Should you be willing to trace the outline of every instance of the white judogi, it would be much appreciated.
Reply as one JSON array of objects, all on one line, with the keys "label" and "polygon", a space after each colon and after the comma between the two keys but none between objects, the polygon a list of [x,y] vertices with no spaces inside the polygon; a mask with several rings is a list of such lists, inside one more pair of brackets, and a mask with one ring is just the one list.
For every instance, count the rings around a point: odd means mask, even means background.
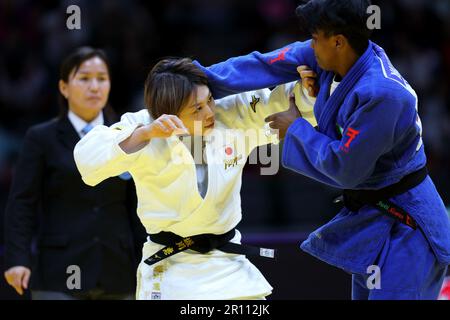
[{"label": "white judogi", "polygon": [[[288,97],[296,83],[276,87],[273,91],[265,89],[227,97],[216,101],[216,125],[212,133],[206,137],[205,153],[208,166],[208,184],[205,198],[201,197],[198,190],[195,164],[190,150],[175,136],[165,139],[153,139],[143,149],[128,155],[119,147],[119,143],[128,138],[139,124],[148,124],[152,121],[147,109],[123,115],[120,122],[109,127],[97,126],[77,144],[74,151],[75,161],[85,183],[94,186],[104,180],[127,171],[131,174],[135,182],[138,200],[137,214],[149,234],[168,231],[184,237],[206,233],[223,234],[235,227],[241,219],[241,209],[240,192],[242,171],[248,155],[256,146],[270,143],[273,137],[264,134],[265,116],[285,110],[289,107]],[[263,297],[271,293],[272,288],[259,271],[245,256],[225,253],[215,249],[207,254],[201,254],[188,250],[177,254],[151,266],[141,262],[137,276],[137,299],[233,299],[249,297]],[[148,241],[143,247],[143,260],[161,249],[161,245]],[[250,139],[246,133],[247,128],[259,130]],[[240,243],[241,236],[238,231],[232,242]],[[311,109],[311,105],[306,104],[302,107]],[[244,146],[242,141],[249,141]]]}]

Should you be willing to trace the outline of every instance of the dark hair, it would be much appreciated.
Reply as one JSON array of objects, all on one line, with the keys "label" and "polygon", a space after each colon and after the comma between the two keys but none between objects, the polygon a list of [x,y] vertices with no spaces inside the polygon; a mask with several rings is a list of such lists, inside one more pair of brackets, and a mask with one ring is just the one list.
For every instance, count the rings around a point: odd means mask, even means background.
[{"label": "dark hair", "polygon": [[300,20],[301,26],[309,32],[314,33],[321,31],[327,36],[342,34],[346,37],[351,47],[355,50],[357,54],[362,55],[367,48],[369,39],[372,31],[367,26],[367,21],[369,17],[367,9],[371,4],[371,0],[312,0],[297,7],[296,13]]},{"label": "dark hair", "polygon": [[[105,64],[107,68],[108,74],[111,75],[109,62],[105,53],[103,50],[90,47],[80,47],[73,52],[65,58],[60,66],[60,74],[59,79],[67,83],[69,82],[69,77],[72,72],[76,73],[81,65],[86,61],[94,57],[100,58]],[[65,116],[68,110],[68,103],[66,98],[60,93],[59,95],[60,113],[60,117]]]},{"label": "dark hair", "polygon": [[158,62],[149,73],[145,83],[144,99],[145,104],[151,115],[155,119],[164,114],[168,114],[177,115],[182,107],[190,98],[194,88],[199,85],[208,85],[208,80],[203,71],[194,64],[190,58],[167,58]]}]

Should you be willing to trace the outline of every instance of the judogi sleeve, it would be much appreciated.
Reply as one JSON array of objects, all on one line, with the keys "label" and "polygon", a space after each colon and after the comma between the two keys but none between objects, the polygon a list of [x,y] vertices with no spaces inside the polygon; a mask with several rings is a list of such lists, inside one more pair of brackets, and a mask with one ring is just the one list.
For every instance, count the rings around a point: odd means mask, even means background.
[{"label": "judogi sleeve", "polygon": [[84,182],[90,186],[94,186],[106,179],[123,173],[130,170],[144,148],[136,152],[129,154],[125,153],[120,147],[119,144],[130,136],[135,130],[139,126],[145,123],[142,111],[135,113],[126,113],[121,117],[121,121],[109,127],[101,125],[97,126],[78,142],[74,150],[74,156],[76,164]]},{"label": "judogi sleeve", "polygon": [[219,99],[225,96],[233,94],[265,88],[274,87],[281,84],[293,81],[298,80],[299,75],[295,68],[300,65],[307,65],[315,71],[320,77],[321,71],[316,61],[313,50],[310,46],[311,40],[304,42],[295,42],[280,49],[267,53],[262,53],[255,51],[247,55],[231,58],[223,62],[212,65],[208,67],[204,67],[197,61],[193,62],[206,73],[209,80],[209,85],[214,98]]},{"label": "judogi sleeve", "polygon": [[373,172],[376,164],[381,156],[391,151],[395,143],[403,135],[412,133],[408,130],[417,130],[415,124],[416,114],[412,108],[408,108],[406,103],[392,97],[384,97],[380,95],[367,100],[348,118],[343,128],[342,140],[335,140],[319,132],[304,119],[299,118],[288,129],[285,140],[282,157],[284,166],[319,181],[338,188],[353,188],[366,180]]},{"label": "judogi sleeve", "polygon": [[226,97],[217,101],[216,108],[216,118],[229,128],[243,130],[247,132],[249,152],[258,146],[277,142],[275,135],[270,129],[264,119],[270,115],[287,110],[289,106],[289,97],[291,93],[295,94],[297,106],[301,113],[315,126],[316,124],[313,113],[313,107],[316,100],[308,96],[302,88],[301,82],[292,82],[286,84],[280,85],[272,90],[266,89],[256,90]]}]

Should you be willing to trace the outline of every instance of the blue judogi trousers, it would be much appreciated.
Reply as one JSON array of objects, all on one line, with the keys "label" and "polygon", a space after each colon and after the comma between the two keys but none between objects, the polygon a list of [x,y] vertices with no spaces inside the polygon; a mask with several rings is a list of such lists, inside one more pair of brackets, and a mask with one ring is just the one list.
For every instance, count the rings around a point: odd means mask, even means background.
[{"label": "blue judogi trousers", "polygon": [[419,227],[416,231],[400,222],[396,222],[391,231],[390,237],[388,237],[379,256],[374,264],[380,268],[379,285],[380,289],[374,288],[374,277],[368,278],[375,273],[363,274],[352,274],[352,300],[435,300],[437,299],[447,271],[447,266],[440,264]]}]

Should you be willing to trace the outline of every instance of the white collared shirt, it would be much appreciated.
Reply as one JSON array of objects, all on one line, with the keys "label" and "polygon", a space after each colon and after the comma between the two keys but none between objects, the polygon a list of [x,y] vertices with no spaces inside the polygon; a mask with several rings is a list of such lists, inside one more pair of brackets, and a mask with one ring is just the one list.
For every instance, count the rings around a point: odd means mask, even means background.
[{"label": "white collared shirt", "polygon": [[[70,121],[80,137],[81,138],[85,135],[82,131],[88,123],[82,119],[72,111],[69,109],[68,113],[68,117]],[[100,112],[96,118],[92,121],[90,123],[93,127],[104,124],[104,117],[102,112]]]}]

